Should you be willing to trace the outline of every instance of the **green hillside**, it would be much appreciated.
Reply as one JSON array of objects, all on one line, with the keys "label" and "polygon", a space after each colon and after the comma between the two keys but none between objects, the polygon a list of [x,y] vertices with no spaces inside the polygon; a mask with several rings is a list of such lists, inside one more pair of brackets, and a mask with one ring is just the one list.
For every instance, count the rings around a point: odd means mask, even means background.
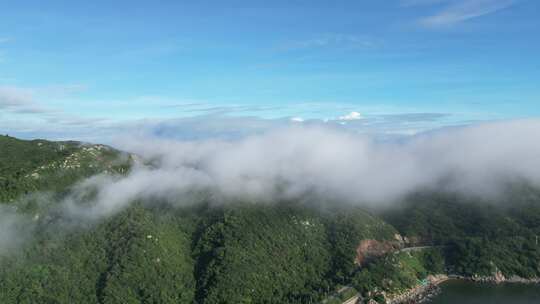
[{"label": "green hillside", "polygon": [[85,144],[78,142],[53,142],[42,140],[26,141],[7,136],[0,136],[0,203],[10,202],[22,195],[38,191],[61,192],[74,183],[82,178],[105,172],[120,173],[127,171],[130,164],[129,155],[106,146]]},{"label": "green hillside", "polygon": [[[339,303],[344,295],[335,292],[343,286],[349,295],[359,292],[365,297],[384,301],[384,294],[398,294],[418,284],[429,274],[451,273],[490,276],[500,270],[505,276],[540,277],[540,247],[536,239],[540,231],[540,192],[524,185],[514,186],[508,192],[507,203],[482,201],[449,193],[418,193],[390,209],[369,212],[359,207],[310,199],[277,202],[225,201],[213,198],[207,193],[174,198],[175,202],[138,200],[119,213],[93,221],[81,221],[66,214],[57,205],[75,183],[96,174],[120,175],[129,173],[134,157],[109,147],[75,142],[24,141],[9,137],[0,137],[0,214],[6,210],[25,219],[17,225],[27,234],[13,234],[18,246],[6,253],[0,250],[0,303],[196,303],[200,304],[229,303]],[[415,252],[398,251],[402,246],[436,246]],[[399,234],[408,238],[404,243]],[[0,219],[11,220],[7,215]]]},{"label": "green hillside", "polygon": [[[350,240],[366,237],[374,238],[392,235],[395,231],[387,225],[363,229],[359,226],[349,232],[344,228],[351,228],[351,219],[345,223],[308,208],[276,205],[262,207],[251,204],[228,205],[224,207],[198,208],[192,209],[167,207],[150,208],[136,205],[92,228],[60,233],[43,228],[43,233],[20,254],[4,258],[0,272],[0,303],[69,303],[74,300],[78,303],[234,303],[307,303],[322,298],[334,289],[338,281],[333,267],[352,273],[356,242],[347,242],[338,238]],[[377,222],[372,217],[357,209],[357,221]],[[333,234],[332,229],[341,230],[339,237]]]},{"label": "green hillside", "polygon": [[[251,204],[228,205],[223,207],[176,208],[164,206],[150,208],[135,204],[127,210],[89,229],[82,228],[60,233],[43,228],[39,236],[19,254],[3,258],[0,269],[0,303],[128,303],[308,303],[321,299],[334,290],[337,283],[344,280],[337,279],[334,267],[352,274],[356,267],[353,263],[356,243],[363,237],[380,238],[392,235],[395,231],[387,225],[361,228],[363,220],[371,224],[378,221],[360,210],[355,210],[358,226],[349,232],[352,220],[339,221],[337,217],[329,217],[315,210],[299,206],[281,205],[262,206]],[[332,230],[339,230],[340,234],[336,236]]]},{"label": "green hillside", "polygon": [[0,303],[190,303],[194,296],[195,281],[193,275],[194,260],[191,255],[191,243],[190,238],[193,228],[192,222],[188,217],[178,216],[165,210],[155,210],[134,206],[125,212],[100,223],[91,229],[81,228],[60,232],[41,227],[43,232],[32,243],[24,247],[19,254],[3,257],[0,269]]},{"label": "green hillside", "polygon": [[[70,142],[25,141],[3,136],[0,143],[2,164],[1,170],[3,185],[1,192],[4,204],[17,206],[18,213],[33,215],[32,209],[41,208],[39,218],[33,218],[32,237],[24,242],[16,252],[0,257],[0,303],[274,303],[310,303],[321,300],[334,291],[337,285],[349,282],[358,266],[354,264],[357,246],[362,239],[392,240],[396,233],[395,229],[357,207],[331,210],[311,207],[310,203],[290,202],[278,202],[271,204],[248,202],[222,202],[217,206],[202,199],[194,203],[192,198],[184,204],[179,197],[177,205],[188,205],[194,207],[176,207],[160,202],[135,202],[128,208],[112,217],[102,219],[95,223],[73,223],[53,206],[75,182],[98,173],[123,174],[129,169],[129,156],[108,147]],[[34,193],[40,193],[51,201],[43,208],[31,199]]]},{"label": "green hillside", "polygon": [[510,186],[504,197],[490,201],[446,193],[425,193],[413,195],[400,207],[386,212],[384,218],[395,226],[402,234],[419,243],[445,246],[452,272],[468,276],[476,275],[487,276],[493,275],[497,271],[501,271],[507,278],[515,275],[525,278],[540,277],[540,246],[538,237],[540,236],[540,190],[521,184]]}]

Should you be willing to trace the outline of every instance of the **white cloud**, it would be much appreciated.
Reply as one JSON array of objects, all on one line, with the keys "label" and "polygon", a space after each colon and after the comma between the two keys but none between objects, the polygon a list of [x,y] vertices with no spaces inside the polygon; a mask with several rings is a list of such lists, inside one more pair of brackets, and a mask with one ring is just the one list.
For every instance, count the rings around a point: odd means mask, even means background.
[{"label": "white cloud", "polygon": [[28,88],[9,86],[0,86],[0,111],[3,111],[10,120],[6,119],[0,122],[0,127],[7,131],[11,130],[15,131],[32,130],[48,130],[61,129],[65,131],[65,126],[89,126],[96,127],[96,123],[105,121],[105,119],[98,117],[92,117],[88,118],[67,113],[60,109],[53,108],[43,104],[39,101],[35,99],[35,95],[44,96],[51,98],[64,97],[74,92],[78,92],[86,88],[80,85],[65,85],[63,86],[52,86],[36,88]]},{"label": "white cloud", "polygon": [[345,121],[358,120],[363,118],[363,115],[362,117],[361,113],[353,111],[343,116],[341,116],[337,119],[340,120]]},{"label": "white cloud", "polygon": [[52,109],[41,105],[34,100],[34,92],[29,89],[13,87],[0,87],[0,111],[4,110],[12,113],[21,114],[50,114],[58,112]]},{"label": "white cloud", "polygon": [[410,137],[405,142],[380,142],[371,137],[331,128],[297,126],[277,129],[266,133],[233,140],[204,140],[178,141],[153,138],[131,138],[117,143],[125,149],[156,161],[153,167],[138,167],[125,178],[94,177],[79,186],[79,194],[89,190],[97,190],[97,201],[89,208],[78,207],[76,199],[68,200],[70,214],[94,218],[117,212],[136,199],[178,202],[191,193],[206,190],[218,201],[239,199],[266,202],[312,195],[334,201],[380,206],[388,205],[414,191],[425,189],[432,190],[446,190],[492,198],[504,192],[505,182],[524,181],[540,187],[540,142],[532,140],[540,133],[540,119],[485,124],[444,130],[433,133]]},{"label": "white cloud", "polygon": [[[497,12],[510,6],[515,3],[515,0],[462,0],[449,2],[448,5],[442,10],[433,15],[421,19],[420,24],[427,27],[435,27],[448,26]],[[431,3],[431,1],[421,1],[421,3],[417,3],[417,5]]]},{"label": "white cloud", "polygon": [[294,41],[282,46],[280,49],[283,50],[291,50],[312,49],[330,47],[353,49],[361,49],[372,48],[378,45],[378,43],[375,39],[348,34],[332,33],[334,34],[326,34],[310,39]]},{"label": "white cloud", "polygon": [[0,109],[6,109],[14,112],[29,113],[59,112],[41,105],[39,101],[36,100],[35,96],[44,96],[50,99],[52,98],[65,97],[75,93],[80,92],[86,89],[85,85],[73,84],[66,85],[57,85],[41,87],[29,87],[7,86],[0,86]]},{"label": "white cloud", "polygon": [[293,117],[289,119],[293,122],[304,122],[304,119],[300,117]]},{"label": "white cloud", "polygon": [[13,109],[23,107],[28,107],[34,103],[32,94],[31,90],[14,87],[0,87],[0,109]]}]

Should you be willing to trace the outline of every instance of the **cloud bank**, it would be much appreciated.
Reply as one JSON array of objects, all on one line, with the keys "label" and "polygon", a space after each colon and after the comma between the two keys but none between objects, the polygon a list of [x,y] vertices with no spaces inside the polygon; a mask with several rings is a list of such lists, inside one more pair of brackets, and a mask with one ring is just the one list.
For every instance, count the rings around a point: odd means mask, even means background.
[{"label": "cloud bank", "polygon": [[178,202],[180,198],[193,192],[206,191],[219,200],[226,201],[238,199],[265,202],[309,196],[372,207],[391,205],[413,191],[424,190],[456,191],[464,194],[492,198],[502,193],[507,182],[524,181],[540,187],[540,142],[535,140],[540,132],[540,120],[523,120],[519,121],[492,123],[441,130],[396,141],[381,141],[372,137],[342,130],[319,127],[293,126],[233,140],[203,140],[179,141],[156,138],[140,138],[119,142],[120,147],[152,160],[153,166],[138,165],[128,176],[121,178],[102,176],[92,178],[79,185],[78,194],[92,189],[97,195],[91,207],[82,209],[71,199],[71,214],[85,214],[98,217],[116,212],[135,200],[159,200]]}]

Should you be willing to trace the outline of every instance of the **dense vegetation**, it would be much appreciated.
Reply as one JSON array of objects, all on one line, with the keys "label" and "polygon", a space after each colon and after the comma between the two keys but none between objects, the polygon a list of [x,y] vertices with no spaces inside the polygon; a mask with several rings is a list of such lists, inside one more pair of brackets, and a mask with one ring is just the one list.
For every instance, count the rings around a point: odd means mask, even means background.
[{"label": "dense vegetation", "polygon": [[491,276],[498,270],[508,277],[515,275],[526,278],[540,277],[540,249],[538,237],[540,233],[540,191],[523,185],[509,187],[506,197],[491,201],[463,197],[453,194],[429,193],[415,194],[399,208],[387,212],[385,218],[404,234],[416,243],[445,246],[451,272],[468,276]]},{"label": "dense vegetation", "polygon": [[370,298],[381,301],[380,292],[393,293],[399,293],[422,283],[428,275],[432,275],[444,273],[445,269],[445,261],[440,249],[430,249],[416,252],[402,252],[389,254],[377,260],[358,270],[354,276],[352,283],[355,289],[359,291],[366,299]]},{"label": "dense vegetation", "polygon": [[53,142],[42,140],[26,141],[7,136],[0,136],[0,203],[13,201],[17,197],[37,191],[62,192],[74,183],[84,177],[88,177],[101,172],[124,172],[128,170],[130,164],[128,155],[108,147],[100,145],[87,145],[77,142]]},{"label": "dense vegetation", "polygon": [[[312,209],[289,204],[263,206],[246,203],[219,207],[174,208],[167,205],[149,207],[136,204],[125,211],[90,228],[80,228],[67,232],[52,231],[44,227],[31,245],[25,247],[23,253],[4,258],[0,272],[0,303],[67,303],[74,301],[81,303],[245,303],[309,303],[323,298],[334,289],[337,281],[333,265],[348,270],[355,254],[355,244],[338,244],[332,236],[335,229],[341,231],[338,238],[351,238],[341,226],[350,227],[350,220],[341,222],[339,217],[333,217]],[[386,225],[381,225],[380,229],[374,226],[362,231],[366,238],[390,235],[395,231]],[[357,209],[351,218],[366,219],[366,223],[374,223],[376,219]],[[344,252],[348,252],[348,258],[343,257]]]},{"label": "dense vegetation", "polygon": [[25,247],[21,253],[5,257],[0,264],[0,303],[156,303],[160,302],[173,303],[184,303],[193,301],[195,281],[193,277],[194,262],[190,250],[190,237],[193,227],[191,219],[180,215],[173,210],[159,209],[151,209],[139,206],[134,206],[124,212],[99,224],[91,229],[80,227],[73,230],[61,232],[44,227],[31,245]]},{"label": "dense vegetation", "polygon": [[352,273],[356,246],[362,238],[386,239],[391,237],[396,230],[358,209],[349,210],[348,215],[337,216],[341,211],[323,212],[289,202],[269,206],[253,205],[229,205],[220,212],[218,221],[207,226],[196,247],[196,252],[205,266],[198,274],[200,291],[199,300],[205,303],[250,303],[254,302],[281,303],[285,302],[300,303],[311,303],[331,291],[336,282],[342,281],[343,272]]}]

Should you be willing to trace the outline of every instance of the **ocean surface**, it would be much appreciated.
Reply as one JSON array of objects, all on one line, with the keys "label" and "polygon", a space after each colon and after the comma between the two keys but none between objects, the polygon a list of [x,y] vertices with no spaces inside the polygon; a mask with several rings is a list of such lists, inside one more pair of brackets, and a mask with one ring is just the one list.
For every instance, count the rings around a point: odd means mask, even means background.
[{"label": "ocean surface", "polygon": [[451,280],[440,285],[443,292],[428,303],[433,304],[511,304],[532,304],[530,303],[540,304],[540,285],[509,284],[495,285]]}]

